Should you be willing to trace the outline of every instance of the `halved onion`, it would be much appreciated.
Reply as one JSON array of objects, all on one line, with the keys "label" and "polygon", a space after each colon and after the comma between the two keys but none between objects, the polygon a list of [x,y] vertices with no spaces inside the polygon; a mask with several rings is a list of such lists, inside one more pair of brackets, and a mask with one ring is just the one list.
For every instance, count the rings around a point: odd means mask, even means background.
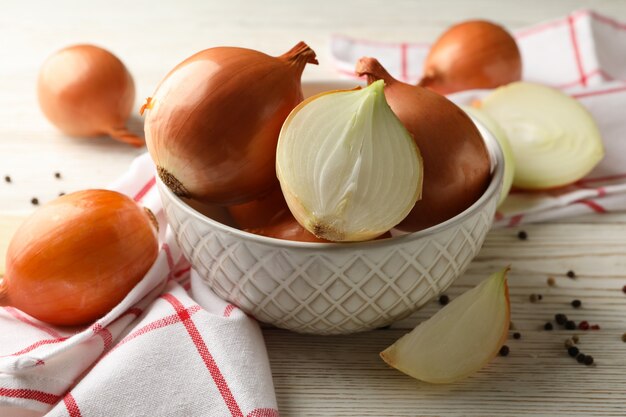
[{"label": "halved onion", "polygon": [[515,169],[515,163],[511,146],[505,131],[497,122],[481,109],[469,106],[462,105],[461,107],[466,113],[481,123],[476,126],[483,136],[485,127],[495,138],[499,144],[504,157],[504,169],[503,182],[498,204],[500,205],[506,198],[512,186]]},{"label": "halved onion", "polygon": [[383,90],[384,84],[382,80],[362,89],[346,91],[332,91],[309,98],[294,109],[283,125],[277,148],[277,173],[284,196],[293,215],[302,226],[318,237],[333,241],[356,241],[372,239],[388,231],[405,218],[420,196],[423,172],[420,153],[410,135],[387,104]]},{"label": "halved onion", "polygon": [[431,383],[450,383],[464,378],[478,371],[496,355],[507,337],[510,319],[510,304],[506,277],[509,267],[494,274],[474,288],[466,292],[451,302],[426,321],[421,323],[412,331],[401,338],[381,353],[381,358],[391,366],[408,375],[420,380]]},{"label": "halved onion", "polygon": [[514,187],[528,189],[546,189],[567,185],[580,179],[589,173],[605,155],[600,132],[590,113],[576,100],[554,88],[527,82],[516,82],[497,89],[482,101],[481,109],[497,122],[505,131],[511,145],[516,167],[513,182]]}]

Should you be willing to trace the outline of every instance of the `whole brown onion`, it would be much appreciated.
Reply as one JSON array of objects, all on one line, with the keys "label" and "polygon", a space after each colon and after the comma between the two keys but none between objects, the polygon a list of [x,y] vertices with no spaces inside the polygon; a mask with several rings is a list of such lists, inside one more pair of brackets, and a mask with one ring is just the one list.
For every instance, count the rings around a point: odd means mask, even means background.
[{"label": "whole brown onion", "polygon": [[277,184],[275,169],[275,151],[279,133],[283,122],[294,107],[303,100],[300,78],[306,63],[317,63],[314,53],[305,43],[301,42],[280,57],[273,57],[254,50],[231,47],[220,47],[204,50],[188,58],[173,69],[160,84],[152,97],[147,100],[144,108],[147,112],[145,127],[147,145],[162,180],[177,196],[194,198],[205,203],[227,205],[248,201],[264,194]]},{"label": "whole brown onion", "polygon": [[228,209],[232,217],[239,228],[245,231],[259,235],[281,239],[288,240],[308,242],[328,242],[317,237],[299,224],[290,212],[279,185],[278,185],[267,194],[259,198],[246,203],[230,206]]},{"label": "whole brown onion", "polygon": [[483,140],[472,120],[456,105],[444,97],[427,89],[407,84],[394,79],[375,58],[364,57],[359,60],[356,66],[356,74],[366,75],[369,83],[381,79],[385,81],[385,95],[391,108],[414,138],[423,158],[424,172],[422,199],[417,202],[411,212],[396,228],[407,231],[417,231],[442,222],[462,212],[478,199],[487,188],[490,178],[490,158]]},{"label": "whole brown onion", "polygon": [[463,90],[483,88],[495,88],[521,79],[522,69],[522,64],[520,52],[515,40],[503,27],[494,23],[482,20],[464,21],[449,28],[432,46],[424,64],[424,75],[419,85],[433,90],[441,94],[447,94]]},{"label": "whole brown onion", "polygon": [[40,70],[38,80],[38,98],[41,109],[50,122],[67,135],[78,137],[92,137],[107,134],[117,140],[139,147],[144,145],[144,140],[127,130],[125,126],[134,105],[135,91],[132,77],[122,62],[109,51],[93,45],[76,45],[59,50],[45,61]]}]

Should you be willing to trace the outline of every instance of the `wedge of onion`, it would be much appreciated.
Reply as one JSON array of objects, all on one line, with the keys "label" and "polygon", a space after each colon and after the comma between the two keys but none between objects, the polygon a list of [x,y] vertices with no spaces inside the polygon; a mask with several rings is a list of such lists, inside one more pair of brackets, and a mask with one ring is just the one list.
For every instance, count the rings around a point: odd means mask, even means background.
[{"label": "wedge of onion", "polygon": [[420,380],[431,383],[451,383],[464,378],[478,371],[496,355],[507,337],[510,319],[510,307],[508,289],[506,277],[509,267],[490,277],[452,301],[429,319],[421,323],[412,331],[401,338],[381,353],[381,358],[391,366],[408,375]]},{"label": "wedge of onion", "polygon": [[485,134],[484,129],[491,133],[495,138],[500,146],[504,157],[504,174],[502,187],[498,204],[501,205],[508,195],[512,186],[515,169],[515,163],[512,149],[505,131],[500,127],[498,123],[481,109],[469,106],[462,105],[461,108],[469,115],[481,123],[476,125],[482,136]]},{"label": "wedge of onion", "polygon": [[332,91],[309,98],[294,109],[283,125],[277,148],[277,176],[290,210],[301,225],[319,238],[334,241],[358,241],[372,239],[390,230],[408,214],[421,194],[423,170],[420,153],[411,136],[387,104],[383,90],[385,84],[382,80],[362,89],[343,91]]},{"label": "wedge of onion", "polygon": [[601,135],[597,126],[591,115],[579,102],[558,90],[542,85],[525,82],[516,82],[497,89],[483,100],[480,108],[498,123],[506,133],[512,148],[516,167],[513,182],[514,187],[529,189],[547,189],[567,185],[580,179],[589,173],[605,155]]}]

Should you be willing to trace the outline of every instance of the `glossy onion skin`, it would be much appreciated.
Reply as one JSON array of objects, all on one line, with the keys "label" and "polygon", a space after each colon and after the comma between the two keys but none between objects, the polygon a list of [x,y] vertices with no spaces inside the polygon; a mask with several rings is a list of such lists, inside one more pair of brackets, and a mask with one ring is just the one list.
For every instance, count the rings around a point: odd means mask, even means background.
[{"label": "glossy onion skin", "polygon": [[249,49],[230,47],[211,48],[197,53],[181,63],[166,76],[146,105],[145,133],[149,151],[158,168],[161,179],[179,196],[193,198],[204,203],[228,205],[249,201],[268,192],[277,182],[275,171],[275,149],[282,124],[292,109],[303,99],[300,78],[306,63],[317,63],[314,52],[304,43],[300,43],[280,57],[274,57]]},{"label": "glossy onion skin", "polygon": [[[280,187],[276,187],[268,194],[256,200],[239,205],[229,207],[228,209],[232,217],[240,229],[258,235],[280,239],[304,242],[330,243],[330,241],[323,239],[317,237],[300,225],[290,212],[281,190]],[[387,232],[375,239],[377,240],[382,239],[391,238],[390,232]]]},{"label": "glossy onion skin", "polygon": [[54,325],[80,325],[90,323],[103,316],[123,299],[126,295],[143,277],[155,261],[158,251],[157,232],[151,216],[131,199],[117,192],[105,190],[85,190],[63,196],[41,207],[22,224],[12,239],[8,249],[5,282],[9,304],[38,319]]},{"label": "glossy onion skin", "polygon": [[243,204],[231,206],[228,208],[231,215],[240,229],[254,234],[281,239],[288,240],[306,242],[328,242],[327,240],[321,239],[312,234],[299,224],[290,212],[281,190],[280,186],[276,186],[267,194],[257,199]]},{"label": "glossy onion skin", "polygon": [[490,159],[485,143],[471,119],[456,105],[444,97],[425,88],[404,83],[392,78],[375,58],[362,58],[357,64],[356,72],[360,75],[367,75],[369,83],[382,78],[385,82],[385,95],[391,108],[414,138],[423,158],[424,172],[422,199],[418,201],[407,217],[396,227],[401,230],[413,232],[433,226],[451,218],[468,208],[485,192],[490,180]]},{"label": "glossy onion skin", "polygon": [[487,21],[475,20],[460,23],[451,27],[433,44],[424,64],[424,77],[419,84],[441,94],[447,94],[468,89],[495,88],[521,79],[522,71],[522,64],[520,52],[515,40],[503,27]]},{"label": "glossy onion skin", "polygon": [[143,145],[143,140],[136,137],[126,130],[125,126],[134,105],[135,89],[132,77],[122,62],[109,51],[93,45],[76,45],[62,49],[48,58],[40,69],[37,88],[39,104],[45,116],[60,130],[69,136],[78,137],[92,137],[108,134],[119,140],[138,146]]}]

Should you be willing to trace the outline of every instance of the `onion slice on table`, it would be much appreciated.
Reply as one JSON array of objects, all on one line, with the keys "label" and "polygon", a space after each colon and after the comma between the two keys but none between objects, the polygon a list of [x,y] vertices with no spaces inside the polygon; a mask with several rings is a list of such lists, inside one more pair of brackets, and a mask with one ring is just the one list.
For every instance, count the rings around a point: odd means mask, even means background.
[{"label": "onion slice on table", "polygon": [[492,275],[477,286],[455,299],[426,321],[422,322],[412,331],[401,338],[381,353],[381,358],[391,366],[406,374],[423,381],[431,383],[451,383],[464,378],[478,371],[496,355],[507,337],[510,320],[510,303],[506,276],[509,269],[505,269]]}]

